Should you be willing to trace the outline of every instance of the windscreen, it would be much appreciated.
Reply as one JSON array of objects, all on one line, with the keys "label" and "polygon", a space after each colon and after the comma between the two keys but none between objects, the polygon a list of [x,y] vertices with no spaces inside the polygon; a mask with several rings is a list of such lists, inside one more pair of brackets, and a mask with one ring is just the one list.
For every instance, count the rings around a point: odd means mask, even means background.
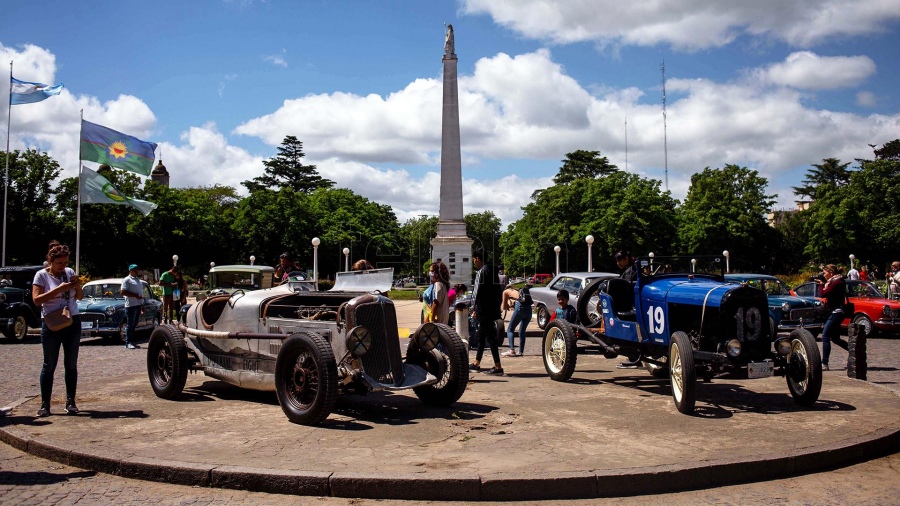
[{"label": "windscreen", "polygon": [[378,291],[385,292],[389,291],[392,285],[393,275],[393,268],[386,268],[361,271],[357,271],[341,272],[337,273],[334,286],[330,291],[369,292]]}]

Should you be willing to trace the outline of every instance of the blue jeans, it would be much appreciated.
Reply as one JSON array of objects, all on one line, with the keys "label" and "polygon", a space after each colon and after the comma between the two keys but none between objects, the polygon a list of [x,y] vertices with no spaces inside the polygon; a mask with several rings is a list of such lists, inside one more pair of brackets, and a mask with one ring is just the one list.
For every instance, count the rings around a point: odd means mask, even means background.
[{"label": "blue jeans", "polygon": [[76,394],[77,380],[77,363],[80,344],[81,328],[81,319],[79,315],[73,315],[71,326],[57,331],[51,331],[42,321],[41,334],[41,341],[43,352],[43,363],[40,375],[40,384],[42,405],[50,406],[55,370],[59,359],[60,347],[64,350],[64,358],[65,380],[67,399],[74,399]]},{"label": "blue jeans", "polygon": [[836,344],[841,345],[844,349],[846,346],[840,338],[841,323],[845,317],[842,311],[840,312],[832,312],[825,324],[822,333],[823,352],[822,361],[823,365],[828,365],[831,349],[831,341],[834,340]]},{"label": "blue jeans", "polygon": [[522,308],[519,303],[516,303],[515,308],[510,320],[507,332],[510,350],[514,349],[514,336],[516,327],[519,326],[519,354],[523,354],[526,334],[526,329],[532,318],[532,306]]},{"label": "blue jeans", "polygon": [[127,320],[126,327],[126,338],[125,340],[126,344],[134,342],[134,334],[140,314],[142,306],[132,306],[126,308],[126,316]]}]

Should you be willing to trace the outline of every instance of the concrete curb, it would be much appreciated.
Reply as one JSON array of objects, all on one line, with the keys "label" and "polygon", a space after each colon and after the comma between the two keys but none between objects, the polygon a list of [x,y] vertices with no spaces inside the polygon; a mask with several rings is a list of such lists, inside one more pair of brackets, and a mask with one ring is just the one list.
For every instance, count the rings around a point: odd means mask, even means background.
[{"label": "concrete curb", "polygon": [[763,458],[723,459],[660,466],[558,473],[510,473],[490,474],[464,473],[391,475],[375,473],[337,473],[313,471],[290,471],[234,466],[223,466],[119,455],[103,455],[75,447],[42,441],[0,419],[0,441],[31,455],[79,468],[130,478],[161,482],[296,495],[325,496],[382,499],[466,501],[489,500],[496,501],[569,499],[630,496],[675,492],[776,479],[837,468],[884,456],[900,451],[900,422],[858,437]]}]

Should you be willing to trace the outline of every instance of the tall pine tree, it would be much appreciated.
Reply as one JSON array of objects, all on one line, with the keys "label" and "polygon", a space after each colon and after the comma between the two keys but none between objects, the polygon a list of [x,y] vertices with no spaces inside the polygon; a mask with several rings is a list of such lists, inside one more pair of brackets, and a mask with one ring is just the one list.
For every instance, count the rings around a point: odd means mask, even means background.
[{"label": "tall pine tree", "polygon": [[263,175],[241,183],[252,193],[267,189],[279,190],[283,188],[290,188],[296,192],[308,194],[320,188],[332,188],[336,182],[321,177],[318,173],[315,165],[302,165],[302,159],[305,155],[302,148],[302,142],[295,137],[289,135],[284,138],[282,145],[278,147],[278,155],[264,162],[265,171]]}]

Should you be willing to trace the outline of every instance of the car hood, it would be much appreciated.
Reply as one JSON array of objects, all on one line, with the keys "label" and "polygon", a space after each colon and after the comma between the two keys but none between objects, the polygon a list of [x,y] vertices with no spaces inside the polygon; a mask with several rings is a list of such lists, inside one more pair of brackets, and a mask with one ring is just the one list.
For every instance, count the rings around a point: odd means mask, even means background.
[{"label": "car hood", "polygon": [[817,306],[819,301],[816,299],[804,298],[791,295],[768,295],[768,301],[770,306],[774,306],[781,307],[785,302],[790,304],[792,309],[797,309]]},{"label": "car hood", "polygon": [[77,302],[77,305],[80,312],[104,312],[107,307],[124,307],[125,300],[121,298],[85,298]]}]

